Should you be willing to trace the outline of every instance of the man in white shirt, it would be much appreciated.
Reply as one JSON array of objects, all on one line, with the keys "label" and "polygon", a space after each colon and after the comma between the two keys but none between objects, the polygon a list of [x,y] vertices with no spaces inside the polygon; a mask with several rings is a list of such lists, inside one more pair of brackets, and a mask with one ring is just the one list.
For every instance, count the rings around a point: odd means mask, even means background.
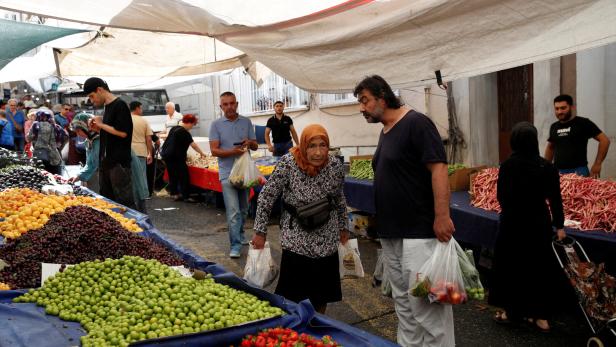
[{"label": "man in white shirt", "polygon": [[[131,146],[132,149],[135,153],[140,162],[140,168],[145,181],[147,182],[147,164],[152,163],[153,157],[153,147],[152,138],[153,132],[149,124],[142,116],[143,112],[141,103],[137,101],[134,101],[130,103],[129,107],[133,124],[133,130]],[[138,208],[142,206],[137,206],[139,211],[144,211]]]},{"label": "man in white shirt", "polygon": [[183,115],[176,111],[174,102],[168,102],[165,107],[167,117],[165,121],[165,126],[163,130],[159,135],[160,138],[165,139],[170,129],[175,126],[179,125],[179,123],[182,119]]}]

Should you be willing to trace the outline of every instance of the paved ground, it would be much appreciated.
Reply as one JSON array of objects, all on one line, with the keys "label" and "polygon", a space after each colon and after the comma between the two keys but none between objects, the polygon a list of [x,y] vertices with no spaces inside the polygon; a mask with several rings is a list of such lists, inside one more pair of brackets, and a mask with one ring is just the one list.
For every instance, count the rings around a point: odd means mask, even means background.
[{"label": "paved ground", "polygon": [[[241,259],[232,259],[228,257],[229,247],[224,210],[216,208],[212,198],[205,199],[208,203],[191,204],[173,201],[168,198],[156,197],[148,201],[149,214],[155,226],[174,240],[208,260],[221,264],[227,269],[242,277],[248,247],[243,248]],[[507,327],[496,324],[491,318],[495,309],[486,305],[486,303],[473,303],[454,306],[455,331],[457,346],[500,346],[585,346],[590,331],[579,311],[574,308],[558,315],[552,324],[553,332],[546,335],[525,327]],[[329,305],[327,315],[395,342],[397,322],[392,300],[381,295],[379,289],[371,287],[371,277],[376,263],[378,243],[370,240],[360,239],[359,244],[362,262],[366,273],[366,278],[343,280],[343,301]],[[277,226],[271,224],[268,237],[273,247],[273,256],[278,262],[280,258],[279,230]],[[529,284],[529,291],[518,295],[532,295],[532,284]],[[247,229],[248,236],[252,237],[252,229]],[[266,290],[273,291],[274,284]],[[253,224],[250,220],[248,227]]]}]

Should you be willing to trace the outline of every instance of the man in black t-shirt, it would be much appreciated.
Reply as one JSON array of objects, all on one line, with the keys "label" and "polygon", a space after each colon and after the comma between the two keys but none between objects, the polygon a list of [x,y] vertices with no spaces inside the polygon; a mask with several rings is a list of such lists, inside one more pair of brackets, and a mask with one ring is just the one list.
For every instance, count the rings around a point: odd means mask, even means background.
[{"label": "man in black t-shirt", "polygon": [[[284,115],[284,103],[281,101],[276,101],[274,105],[275,115],[268,119],[265,131],[265,140],[268,146],[268,150],[273,153],[274,156],[281,156],[288,153],[289,149],[293,147],[292,137],[296,144],[299,144],[298,136],[294,127],[292,119],[288,116]],[[273,141],[273,146],[270,138],[270,132],[272,133]]]},{"label": "man in black t-shirt", "polygon": [[[602,163],[606,156],[609,148],[610,142],[609,138],[589,119],[573,115],[574,108],[572,96],[562,94],[558,96],[554,100],[555,115],[559,120],[551,125],[547,146],[545,152],[545,159],[552,161],[562,174],[571,173],[575,173],[582,176],[590,176],[597,179],[600,175]],[[599,142],[597,155],[589,173],[588,167],[587,152],[588,139],[593,138]]]},{"label": "man in black t-shirt", "polygon": [[355,88],[354,93],[360,104],[360,110],[369,123],[383,123],[383,128],[373,160],[377,230],[382,246],[399,322],[398,329],[398,343],[403,346],[455,346],[452,306],[431,304],[426,299],[409,296],[408,291],[423,264],[429,259],[439,242],[449,242],[455,229],[449,213],[449,192],[447,163],[444,146],[434,123],[426,116],[403,106],[384,79],[375,75],[366,78]]},{"label": "man in black t-shirt", "polygon": [[107,84],[101,78],[93,77],[85,81],[83,89],[93,104],[97,107],[105,106],[103,118],[99,116],[94,118],[92,125],[100,129],[99,178],[101,195],[113,200],[130,208],[135,208],[132,186],[131,173],[131,148],[133,125],[130,111],[128,105],[122,100],[111,93]]}]

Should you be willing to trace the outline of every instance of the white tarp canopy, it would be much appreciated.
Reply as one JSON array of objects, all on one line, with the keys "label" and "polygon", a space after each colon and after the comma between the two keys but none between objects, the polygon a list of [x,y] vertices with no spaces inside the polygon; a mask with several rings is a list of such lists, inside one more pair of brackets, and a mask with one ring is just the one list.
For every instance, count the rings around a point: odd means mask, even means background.
[{"label": "white tarp canopy", "polygon": [[211,72],[242,66],[239,57],[243,56],[242,52],[210,37],[194,35],[151,32],[112,28],[105,28],[102,33],[96,32],[90,32],[92,40],[82,47],[62,50],[59,55],[60,71],[63,76],[72,75],[111,76],[134,77],[139,76],[143,77],[189,75]]},{"label": "white tarp canopy", "polygon": [[[52,1],[48,0],[0,0],[0,8],[8,9],[100,25],[155,31],[201,34],[216,38],[245,53],[242,64],[258,61],[304,89],[319,91],[348,91],[365,75],[379,73],[397,88],[434,83],[434,71],[440,70],[445,81],[491,72],[572,53],[616,41],[616,1],[612,0],[477,0],[471,1],[455,0],[360,0],[323,2],[298,0],[280,1],[253,1],[229,0],[222,2],[191,0],[156,1],[152,0],[108,0],[104,2],[89,0]],[[115,64],[100,53],[99,58],[109,65]],[[181,54],[177,49],[167,53],[171,55]]]}]

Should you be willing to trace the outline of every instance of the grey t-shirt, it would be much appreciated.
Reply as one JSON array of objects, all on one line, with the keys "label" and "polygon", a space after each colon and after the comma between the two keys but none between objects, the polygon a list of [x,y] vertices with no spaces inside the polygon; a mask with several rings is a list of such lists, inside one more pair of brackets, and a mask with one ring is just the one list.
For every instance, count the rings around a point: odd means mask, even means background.
[{"label": "grey t-shirt", "polygon": [[[256,140],[256,138],[253,124],[247,117],[239,116],[233,121],[228,120],[226,117],[220,118],[211,123],[209,135],[209,141],[220,141],[220,149],[227,150],[237,147],[233,144],[235,143],[241,142],[246,139]],[[219,170],[219,179],[222,181],[228,178],[235,159],[235,157],[228,157],[224,158],[218,158]]]}]

